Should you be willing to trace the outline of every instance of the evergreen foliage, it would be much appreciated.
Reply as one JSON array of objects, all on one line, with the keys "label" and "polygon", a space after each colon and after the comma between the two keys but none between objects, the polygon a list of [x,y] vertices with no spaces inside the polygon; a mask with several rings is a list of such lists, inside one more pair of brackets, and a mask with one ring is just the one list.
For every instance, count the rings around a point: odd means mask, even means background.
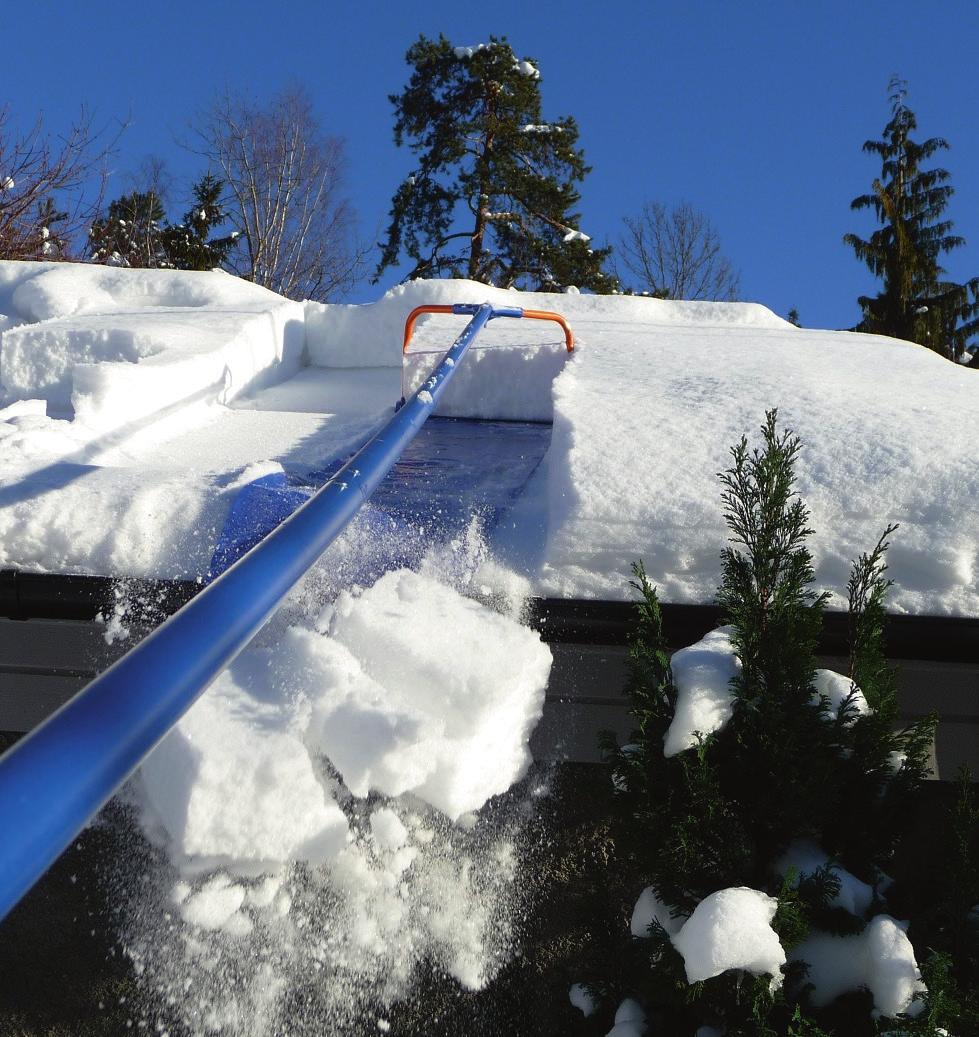
[{"label": "evergreen foliage", "polygon": [[192,206],[178,225],[167,224],[161,199],[155,190],[135,191],[113,201],[104,216],[93,222],[90,232],[90,256],[96,262],[134,268],[161,268],[185,270],[210,270],[225,264],[236,245],[238,235],[234,233],[221,237],[213,237],[214,230],[229,219],[222,197],[225,183],[208,172],[194,185]]},{"label": "evergreen foliage", "polygon": [[390,223],[375,280],[404,253],[415,263],[408,277],[462,277],[502,286],[554,292],[570,285],[602,292],[612,291],[617,284],[602,269],[611,249],[592,249],[579,227],[577,187],[589,170],[577,145],[578,127],[571,116],[543,122],[539,73],[532,60],[518,59],[504,36],[474,48],[455,48],[441,34],[437,41],[421,36],[405,55],[413,71],[405,91],[390,97],[396,116],[394,137],[399,147],[407,143],[419,163],[394,193]]},{"label": "evergreen foliage", "polygon": [[964,239],[952,233],[952,222],[941,218],[953,193],[947,169],[923,167],[938,152],[949,148],[943,138],[931,138],[919,143],[910,136],[917,128],[916,117],[906,103],[907,86],[895,77],[890,82],[891,119],[884,128],[883,139],[865,141],[863,151],[881,158],[881,173],[870,193],[858,196],[850,205],[853,210],[872,209],[880,226],[867,240],[850,233],[843,240],[883,283],[879,295],[859,297],[863,318],[855,330],[896,337],[924,345],[951,359],[958,360],[971,336],[979,329],[979,277],[960,285],[946,279],[940,262],[942,255],[964,245]]},{"label": "evergreen foliage", "polygon": [[[666,758],[663,744],[678,698],[659,603],[640,562],[635,568],[639,630],[630,648],[629,694],[637,727],[628,746],[607,735],[603,745],[617,792],[617,849],[641,868],[646,882],[677,919],[687,915],[707,896],[723,888],[747,886],[777,898],[779,907],[772,925],[787,952],[814,931],[843,935],[861,932],[871,917],[891,910],[884,869],[893,873],[914,797],[926,775],[935,722],[932,718],[898,731],[895,675],[882,654],[889,526],[874,549],[855,561],[849,584],[852,692],[837,712],[815,691],[816,647],[827,595],[814,593],[808,510],[794,491],[794,469],[801,443],[789,433],[780,433],[773,410],[762,427],[763,447],[751,451],[745,438],[732,449],[732,466],[721,475],[723,506],[732,541],[722,554],[722,581],[718,595],[742,669],[732,682],[733,713],[729,721],[685,751]],[[708,1024],[728,1034],[774,1035],[869,1034],[877,1032],[869,993],[856,992],[817,1012],[809,1003],[802,963],[788,964],[783,989],[771,991],[768,977],[734,971],[688,986],[682,960],[664,929],[654,923],[648,939],[633,939],[592,985],[604,998],[639,997],[649,1009],[651,1031],[687,1035]],[[776,875],[775,862],[799,838],[813,841],[837,864],[874,888],[874,901],[863,917],[831,904],[841,881],[829,864],[804,878]],[[932,993],[924,1019],[950,1020]],[[872,713],[856,709],[857,687],[863,691]]]},{"label": "evergreen foliage", "polygon": [[214,229],[228,221],[228,213],[223,200],[224,182],[209,173],[195,184],[193,190],[194,201],[180,224],[167,228],[165,239],[170,262],[175,268],[185,270],[209,270],[223,266],[234,248],[239,235],[234,232],[222,237],[212,237]]},{"label": "evergreen foliage", "polygon": [[109,265],[139,268],[163,268],[172,266],[167,247],[164,223],[165,215],[159,196],[154,190],[131,192],[111,202],[105,215],[94,221],[90,229],[89,253],[93,260]]}]

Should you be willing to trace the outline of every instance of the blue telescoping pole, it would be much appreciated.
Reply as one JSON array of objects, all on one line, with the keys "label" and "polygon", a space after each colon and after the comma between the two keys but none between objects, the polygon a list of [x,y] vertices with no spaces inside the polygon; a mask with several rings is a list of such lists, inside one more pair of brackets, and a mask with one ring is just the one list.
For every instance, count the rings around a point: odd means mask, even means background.
[{"label": "blue telescoping pole", "polygon": [[473,317],[429,379],[394,416],[315,496],[178,612],[68,702],[0,760],[0,920],[14,906],[209,685],[255,635],[293,587],[334,540],[381,481],[436,406],[442,392],[479,331],[495,316],[523,317],[521,308],[497,308],[484,304],[453,307],[455,313]]}]

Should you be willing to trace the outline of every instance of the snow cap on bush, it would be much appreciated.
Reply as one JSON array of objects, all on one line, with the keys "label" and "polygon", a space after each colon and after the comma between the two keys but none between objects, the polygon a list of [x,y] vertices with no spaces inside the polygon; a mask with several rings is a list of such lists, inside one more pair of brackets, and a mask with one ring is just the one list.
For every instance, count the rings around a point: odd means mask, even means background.
[{"label": "snow cap on bush", "polygon": [[[793,885],[797,887],[801,879],[831,864],[829,857],[812,840],[801,839],[791,842],[784,855],[775,863],[775,870],[777,874],[784,877],[791,867],[796,870],[796,878]],[[855,915],[862,916],[866,913],[873,899],[873,888],[839,865],[832,864],[832,871],[841,884],[839,890],[829,905],[842,908]]]},{"label": "snow cap on bush", "polygon": [[888,1017],[900,1014],[916,1015],[923,1009],[923,1002],[913,1002],[915,993],[927,990],[918,970],[912,945],[906,934],[907,922],[899,922],[888,915],[879,915],[873,919],[860,934],[842,937],[819,933],[811,936],[793,950],[791,958],[808,963],[807,981],[812,984],[811,1000],[816,1007],[827,1005],[843,993],[865,987],[872,993],[876,1012]]},{"label": "snow cap on bush", "polygon": [[648,886],[641,893],[634,908],[631,920],[630,927],[633,936],[644,938],[649,937],[649,927],[655,920],[672,938],[684,924],[685,919],[672,917],[670,907],[662,902],[656,893],[654,887]]},{"label": "snow cap on bush", "polygon": [[746,887],[732,887],[715,892],[701,901],[672,941],[684,960],[687,978],[690,984],[717,976],[730,969],[741,969],[756,975],[771,974],[774,988],[782,984],[781,966],[786,963],[786,956],[777,936],[770,924],[777,910],[777,901],[762,892]]},{"label": "snow cap on bush", "polygon": [[735,654],[731,642],[732,627],[722,627],[709,633],[697,643],[672,654],[671,665],[674,681],[678,694],[673,720],[664,740],[664,756],[671,757],[697,744],[696,734],[707,735],[722,728],[732,716],[733,698],[730,681],[741,672],[741,662]]},{"label": "snow cap on bush", "polygon": [[849,701],[853,720],[858,716],[868,715],[873,712],[862,692],[849,677],[829,669],[816,669],[815,674],[813,701],[817,703],[821,697],[827,701],[830,716],[836,719],[844,702]]},{"label": "snow cap on bush", "polygon": [[616,1012],[613,1027],[605,1037],[643,1037],[647,1029],[646,1015],[642,1007],[635,999],[627,998],[621,1002]]}]

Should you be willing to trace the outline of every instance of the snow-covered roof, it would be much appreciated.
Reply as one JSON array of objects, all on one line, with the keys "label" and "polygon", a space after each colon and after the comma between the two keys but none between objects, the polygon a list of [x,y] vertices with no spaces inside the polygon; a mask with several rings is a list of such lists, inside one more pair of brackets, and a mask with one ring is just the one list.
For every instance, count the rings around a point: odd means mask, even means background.
[{"label": "snow-covered roof", "polygon": [[[745,433],[751,438],[773,406],[802,440],[797,486],[811,510],[817,581],[840,606],[851,559],[873,546],[887,522],[901,523],[890,552],[891,608],[914,613],[979,615],[979,542],[976,374],[909,343],[846,332],[799,330],[758,304],[686,302],[619,296],[522,294],[461,280],[402,284],[371,305],[296,305],[226,275],[122,270],[59,264],[0,264],[0,376],[11,399],[48,399],[49,415],[0,413],[0,564],[115,573],[134,560],[121,546],[141,539],[139,570],[118,575],[188,575],[188,560],[207,556],[199,541],[229,507],[229,488],[247,464],[273,460],[300,440],[343,447],[375,425],[400,391],[401,339],[405,316],[415,305],[482,301],[560,311],[574,328],[578,347],[570,358],[554,326],[499,320],[489,326],[443,400],[442,414],[554,422],[551,446],[495,547],[494,571],[532,593],[562,597],[627,598],[631,563],[641,558],[665,601],[706,602],[714,596],[725,537],[717,473],[729,465],[729,448]],[[406,369],[406,387],[416,389],[465,321],[437,314],[419,321]],[[165,486],[153,469],[179,470],[182,458],[192,470],[181,482],[186,529],[170,510],[150,507],[136,485]],[[55,527],[59,514],[102,525],[114,506],[130,517],[115,542],[112,528],[100,533],[98,550],[81,548],[87,537]],[[229,413],[223,406],[248,386],[282,384]],[[79,480],[52,469],[53,462],[112,469]],[[71,397],[75,421],[51,418]],[[303,344],[310,368],[295,380]]]}]

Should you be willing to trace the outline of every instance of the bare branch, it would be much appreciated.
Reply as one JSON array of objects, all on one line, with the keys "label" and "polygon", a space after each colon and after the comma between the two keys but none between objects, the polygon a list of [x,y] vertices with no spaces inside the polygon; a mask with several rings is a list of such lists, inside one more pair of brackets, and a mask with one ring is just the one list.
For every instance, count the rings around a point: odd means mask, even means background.
[{"label": "bare branch", "polygon": [[719,236],[708,218],[687,203],[681,203],[668,211],[661,203],[648,203],[639,216],[624,218],[625,230],[620,243],[620,252],[624,265],[639,281],[640,289],[662,298],[694,300],[733,301],[739,297],[740,275],[721,252]]},{"label": "bare branch", "polygon": [[10,127],[9,109],[0,109],[0,259],[26,260],[67,258],[73,241],[77,239],[100,208],[105,181],[105,162],[119,136],[107,140],[102,132],[94,128],[91,115],[84,109],[64,135],[53,139],[46,134],[40,116],[27,132],[17,135]]},{"label": "bare branch", "polygon": [[355,220],[349,201],[342,196],[345,142],[322,133],[306,92],[296,89],[279,94],[265,109],[228,94],[218,99],[193,128],[196,144],[191,148],[217,167],[235,199],[230,215],[242,244],[230,263],[235,273],[288,297],[326,300],[347,291],[362,274],[367,248],[354,242]]}]

